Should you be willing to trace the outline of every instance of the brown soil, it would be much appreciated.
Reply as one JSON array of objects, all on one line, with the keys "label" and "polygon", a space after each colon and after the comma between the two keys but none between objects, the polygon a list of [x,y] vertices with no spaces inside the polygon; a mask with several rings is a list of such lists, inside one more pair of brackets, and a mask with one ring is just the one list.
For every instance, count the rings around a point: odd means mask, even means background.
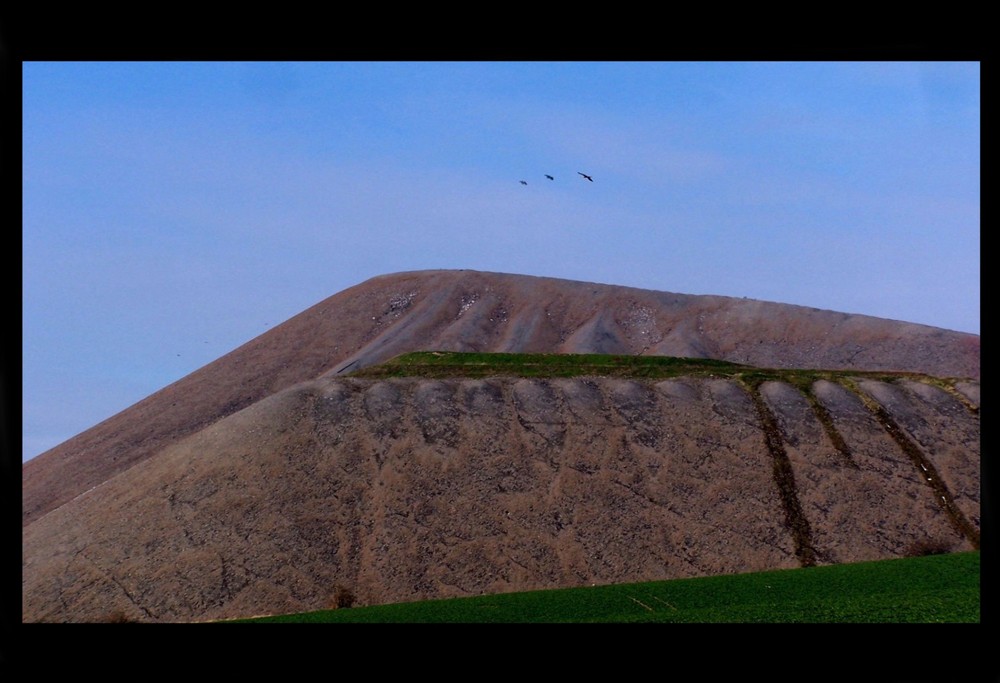
[{"label": "brown soil", "polygon": [[[900,556],[914,543],[937,542],[958,550],[979,544],[979,337],[919,325],[749,300],[683,295],[550,279],[460,271],[432,271],[379,277],[336,295],[23,466],[23,620],[28,621],[100,621],[115,613],[145,621],[184,621],[327,607],[337,586],[349,588],[360,604],[765,569]],[[723,379],[636,381],[617,379],[360,380],[344,374],[409,350],[642,353],[710,357],[768,367],[883,369],[965,379],[957,383],[818,382],[807,391],[774,381],[755,389]]]}]

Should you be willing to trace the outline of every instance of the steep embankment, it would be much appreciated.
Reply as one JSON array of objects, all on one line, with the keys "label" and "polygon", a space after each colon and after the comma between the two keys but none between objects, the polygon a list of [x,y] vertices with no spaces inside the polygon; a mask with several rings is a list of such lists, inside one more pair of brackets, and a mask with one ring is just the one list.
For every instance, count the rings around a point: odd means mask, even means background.
[{"label": "steep embankment", "polygon": [[146,621],[183,621],[324,608],[338,584],[349,587],[364,604],[603,583],[627,582],[875,559],[903,555],[915,544],[932,542],[958,551],[979,545],[979,382],[881,381],[865,377],[801,382],[700,377],[643,380],[605,377],[527,378],[358,379],[330,375],[285,388],[179,441],[42,517],[24,529],[23,614],[24,621],[93,621],[117,615]]}]

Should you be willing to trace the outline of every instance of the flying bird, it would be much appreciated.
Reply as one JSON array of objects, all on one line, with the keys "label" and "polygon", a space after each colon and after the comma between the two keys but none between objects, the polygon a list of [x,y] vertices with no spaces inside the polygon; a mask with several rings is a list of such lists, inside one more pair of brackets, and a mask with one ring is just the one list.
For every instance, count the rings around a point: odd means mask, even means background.
[{"label": "flying bird", "polygon": [[591,182],[593,182],[593,178],[590,176],[581,172],[578,172],[579,175]]},{"label": "flying bird", "polygon": [[544,176],[550,180],[554,180],[554,177],[548,174],[544,174],[546,175]]},{"label": "flying bird", "polygon": [[525,185],[527,185],[527,182],[523,180],[520,180],[520,184]]}]

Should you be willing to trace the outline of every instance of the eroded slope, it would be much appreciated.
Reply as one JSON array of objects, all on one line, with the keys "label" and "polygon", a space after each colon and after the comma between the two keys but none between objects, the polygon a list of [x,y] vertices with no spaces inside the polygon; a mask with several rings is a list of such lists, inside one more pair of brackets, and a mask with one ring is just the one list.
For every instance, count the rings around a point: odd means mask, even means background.
[{"label": "eroded slope", "polygon": [[[798,384],[695,377],[661,380],[607,378],[355,379],[331,376],[300,383],[241,410],[75,498],[24,528],[23,611],[24,621],[98,621],[117,613],[145,621],[183,621],[324,608],[338,584],[348,586],[364,604],[592,584],[649,580],[903,556],[914,543],[932,542],[956,550],[978,546],[979,506],[978,383],[825,381]],[[948,494],[945,503],[919,463],[931,464]],[[917,447],[917,460],[886,427],[885,417]]]}]

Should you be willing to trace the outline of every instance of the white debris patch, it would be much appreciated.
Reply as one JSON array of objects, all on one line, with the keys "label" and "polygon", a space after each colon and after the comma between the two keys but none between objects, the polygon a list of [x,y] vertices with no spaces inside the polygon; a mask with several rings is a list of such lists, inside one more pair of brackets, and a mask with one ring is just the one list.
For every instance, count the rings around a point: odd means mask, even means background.
[{"label": "white debris patch", "polygon": [[395,294],[390,298],[386,314],[395,318],[402,314],[403,311],[411,305],[413,299],[417,294],[416,290],[405,294],[399,293]]},{"label": "white debris patch", "polygon": [[458,315],[457,317],[461,317],[473,304],[475,304],[479,297],[479,293],[474,293],[470,295],[466,295],[462,297]]},{"label": "white debris patch", "polygon": [[628,336],[633,337],[640,337],[650,342],[655,343],[660,341],[661,336],[657,328],[654,312],[650,308],[633,304],[629,311],[628,315],[623,319],[621,323]]}]

